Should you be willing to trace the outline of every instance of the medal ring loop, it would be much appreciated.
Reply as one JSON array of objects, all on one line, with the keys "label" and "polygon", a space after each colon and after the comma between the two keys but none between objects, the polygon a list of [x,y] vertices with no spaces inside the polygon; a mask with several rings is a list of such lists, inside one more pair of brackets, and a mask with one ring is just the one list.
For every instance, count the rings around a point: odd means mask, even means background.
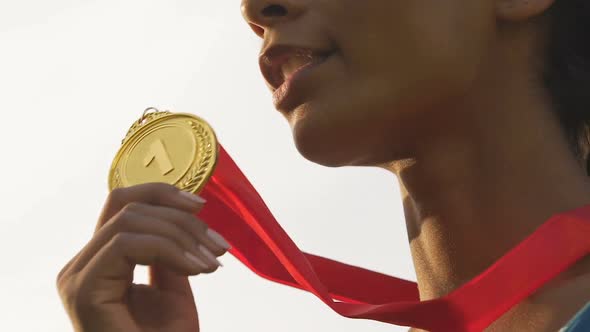
[{"label": "medal ring loop", "polygon": [[147,113],[150,111],[154,111],[158,113],[160,112],[160,110],[154,107],[149,107],[145,109],[141,117],[138,122],[139,125],[143,124],[146,119]]}]

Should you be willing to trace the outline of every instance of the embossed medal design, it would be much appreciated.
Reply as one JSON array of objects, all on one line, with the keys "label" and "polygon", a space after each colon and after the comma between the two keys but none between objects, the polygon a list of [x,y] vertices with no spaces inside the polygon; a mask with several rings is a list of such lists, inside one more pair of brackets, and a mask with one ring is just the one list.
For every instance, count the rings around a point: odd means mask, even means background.
[{"label": "embossed medal design", "polygon": [[[212,174],[217,162],[219,146],[214,132],[206,121],[194,115],[183,113],[161,112],[154,108],[147,108],[141,118],[132,125],[123,141],[122,145],[114,159],[109,174],[109,190],[151,182],[162,182],[174,185],[180,189],[193,193],[198,193],[203,187]],[[156,112],[147,113],[152,110]]]}]

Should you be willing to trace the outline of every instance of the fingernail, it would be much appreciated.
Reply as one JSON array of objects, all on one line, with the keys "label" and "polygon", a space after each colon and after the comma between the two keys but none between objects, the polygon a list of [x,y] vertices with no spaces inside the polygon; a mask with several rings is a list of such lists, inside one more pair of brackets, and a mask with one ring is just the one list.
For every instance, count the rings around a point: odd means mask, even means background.
[{"label": "fingernail", "polygon": [[197,257],[189,252],[185,252],[185,256],[193,263],[198,266],[204,269],[206,269],[208,268],[207,264]]},{"label": "fingernail", "polygon": [[195,194],[181,190],[179,193],[184,197],[189,199],[194,202],[199,204],[203,204],[206,203],[206,200],[199,196]]},{"label": "fingernail", "polygon": [[206,234],[210,239],[223,248],[227,250],[231,248],[230,244],[227,242],[223,236],[212,229],[208,228],[206,232]]},{"label": "fingernail", "polygon": [[205,255],[210,261],[215,263],[219,266],[223,266],[219,260],[205,247],[203,245],[199,245],[199,249],[203,255]]}]

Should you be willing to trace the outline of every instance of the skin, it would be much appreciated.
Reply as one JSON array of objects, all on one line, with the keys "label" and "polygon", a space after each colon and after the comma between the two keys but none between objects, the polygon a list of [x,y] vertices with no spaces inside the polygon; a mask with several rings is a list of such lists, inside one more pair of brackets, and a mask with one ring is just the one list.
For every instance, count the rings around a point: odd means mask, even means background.
[{"label": "skin", "polygon": [[[207,234],[207,225],[195,216],[203,206],[202,202],[194,201],[195,195],[184,196],[176,187],[161,183],[149,183],[125,188],[113,190],[107,198],[93,236],[84,248],[63,267],[57,278],[57,287],[64,306],[76,332],[101,332],[105,331],[124,332],[199,332],[199,322],[194,299],[187,276],[214,272],[220,267],[215,257],[224,254],[228,244]],[[147,285],[133,284],[133,269],[137,264],[148,265],[150,279]],[[197,248],[200,244],[211,253],[210,259]],[[198,263],[186,257],[187,252],[197,257]]]},{"label": "skin", "polygon": [[[277,43],[336,49],[336,53],[314,71],[299,92],[302,101],[294,110],[280,110],[291,126],[295,144],[303,157],[330,168],[349,165],[380,167],[393,172],[401,189],[408,234],[422,301],[443,296],[475,277],[554,214],[590,203],[590,184],[580,161],[571,154],[538,77],[542,60],[546,23],[542,16],[554,0],[414,0],[410,1],[360,0],[242,0],[242,14],[252,30],[264,39],[264,47]],[[185,251],[206,260],[195,247],[200,243],[218,257],[227,250],[207,236],[205,224],[194,216],[203,205],[185,197],[173,186],[151,183],[113,191],[107,199],[92,239],[58,274],[57,288],[76,332],[115,331],[138,332],[199,331],[197,313],[187,276],[214,272],[218,267],[213,260],[203,267],[186,258]],[[585,258],[497,320],[487,331],[558,331],[590,297],[590,260]],[[133,267],[137,264],[150,265],[150,285],[132,285]],[[262,11],[271,4],[282,7],[283,11]]]},{"label": "skin", "polygon": [[[590,202],[590,184],[582,163],[571,153],[540,80],[547,26],[544,14],[553,4],[553,0],[452,0],[446,1],[334,0],[276,1],[242,0],[243,16],[253,31],[263,39],[263,49],[272,44],[288,44],[336,50],[336,54],[316,69],[298,89],[299,105],[292,109],[278,109],[290,124],[297,149],[308,160],[329,167],[352,166],[372,166],[387,169],[395,175],[401,189],[409,240],[422,301],[447,294],[479,274],[521,241],[554,214],[586,205]],[[585,258],[497,320],[487,331],[557,331],[590,299],[590,260]],[[262,11],[271,4],[282,7],[282,11]]]}]

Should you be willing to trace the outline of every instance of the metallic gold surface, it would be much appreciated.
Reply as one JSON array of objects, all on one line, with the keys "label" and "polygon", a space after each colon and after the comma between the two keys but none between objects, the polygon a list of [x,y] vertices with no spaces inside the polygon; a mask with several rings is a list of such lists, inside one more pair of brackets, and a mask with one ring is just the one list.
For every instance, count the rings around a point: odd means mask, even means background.
[{"label": "metallic gold surface", "polygon": [[[139,120],[132,125],[111,165],[108,182],[110,190],[151,182],[161,182],[168,183],[188,192],[197,193],[201,190],[213,172],[216,165],[218,153],[218,143],[214,132],[207,122],[192,114],[181,113],[161,112],[153,108],[148,108]],[[147,113],[153,109],[157,112]]]}]

